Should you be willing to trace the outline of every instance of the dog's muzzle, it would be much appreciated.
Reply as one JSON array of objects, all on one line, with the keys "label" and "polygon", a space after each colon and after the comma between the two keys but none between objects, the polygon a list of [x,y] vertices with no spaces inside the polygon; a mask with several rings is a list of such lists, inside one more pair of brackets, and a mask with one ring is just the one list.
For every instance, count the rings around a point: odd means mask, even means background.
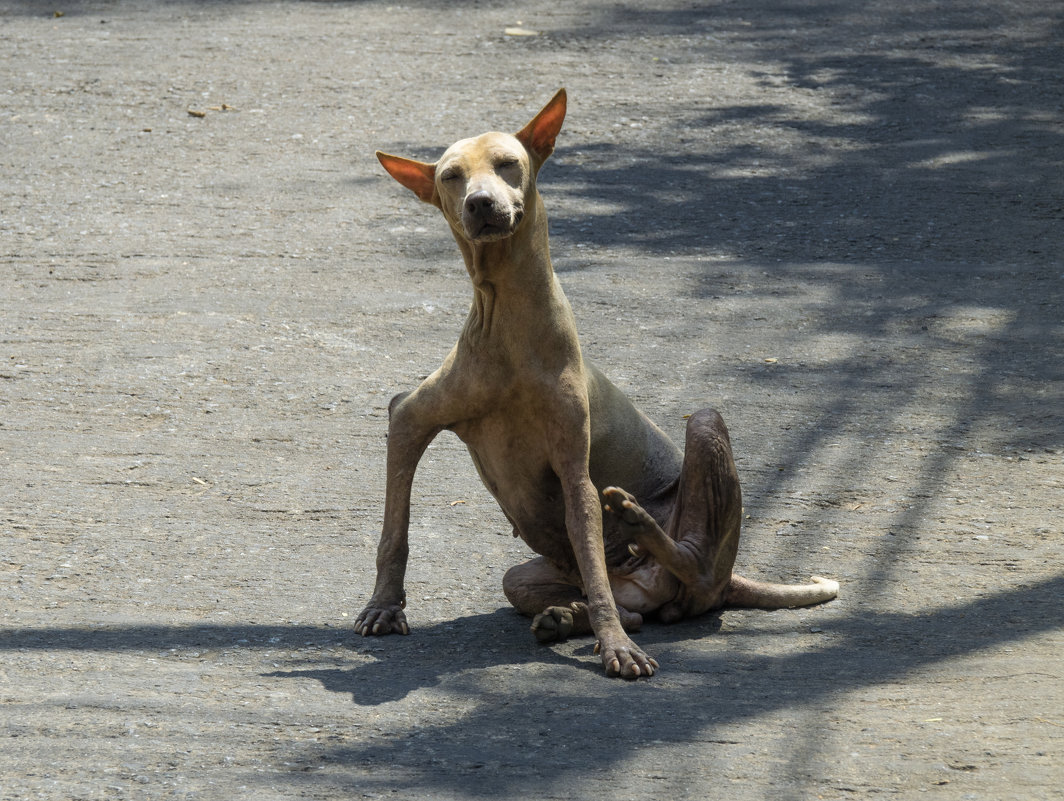
[{"label": "dog's muzzle", "polygon": [[507,204],[500,204],[492,194],[486,191],[476,191],[466,197],[463,205],[462,222],[467,236],[474,241],[491,241],[505,238],[512,235],[523,216],[523,210]]}]

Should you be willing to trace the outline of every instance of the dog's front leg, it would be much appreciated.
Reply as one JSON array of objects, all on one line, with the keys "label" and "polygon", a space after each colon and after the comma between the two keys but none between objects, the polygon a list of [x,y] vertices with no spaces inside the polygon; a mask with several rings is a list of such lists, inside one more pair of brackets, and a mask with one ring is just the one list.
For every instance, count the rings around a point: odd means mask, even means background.
[{"label": "dog's front leg", "polygon": [[409,629],[403,609],[405,605],[404,582],[409,550],[408,535],[412,483],[417,465],[425,450],[442,428],[426,422],[426,413],[415,392],[394,397],[389,407],[385,507],[383,527],[376,558],[377,575],[373,595],[354,623],[355,630],[364,636],[394,633],[409,634]]},{"label": "dog's front leg", "polygon": [[598,641],[596,647],[608,675],[617,675],[628,678],[653,675],[659,664],[635,644],[624,631],[620,621],[606,569],[602,527],[602,515],[597,491],[586,474],[563,483],[566,507],[566,525],[586,592],[591,626]]}]

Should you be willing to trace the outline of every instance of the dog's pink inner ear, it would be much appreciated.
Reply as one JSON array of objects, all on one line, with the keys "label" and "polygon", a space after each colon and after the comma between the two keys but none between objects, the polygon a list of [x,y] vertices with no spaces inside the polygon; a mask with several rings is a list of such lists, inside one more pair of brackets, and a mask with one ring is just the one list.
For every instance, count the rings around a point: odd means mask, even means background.
[{"label": "dog's pink inner ear", "polygon": [[566,111],[566,103],[567,99],[565,89],[560,89],[541,111],[515,136],[532,153],[542,162],[553,152],[556,138],[562,126]]},{"label": "dog's pink inner ear", "polygon": [[423,201],[432,203],[435,191],[435,165],[392,155],[377,151],[376,155],[385,170],[402,185],[415,193]]}]

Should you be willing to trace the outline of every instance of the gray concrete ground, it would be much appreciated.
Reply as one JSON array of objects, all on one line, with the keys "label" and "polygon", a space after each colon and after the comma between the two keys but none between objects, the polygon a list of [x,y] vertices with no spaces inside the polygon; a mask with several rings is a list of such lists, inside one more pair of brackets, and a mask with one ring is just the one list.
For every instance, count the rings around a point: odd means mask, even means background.
[{"label": "gray concrete ground", "polygon": [[[907,0],[876,4],[778,0],[595,2],[37,2],[0,3],[0,799],[307,798],[1052,799],[1064,782],[1064,683],[1062,679],[1064,449],[1064,9],[1054,0]],[[380,171],[374,148],[431,159],[456,137],[522,125],[560,85],[571,93],[569,121],[543,178],[557,268],[577,313],[587,354],[674,436],[691,410],[713,404],[729,421],[745,488],[747,527],[739,567],[748,576],[791,581],[819,572],[844,583],[838,601],[807,611],[730,612],[671,627],[647,625],[638,640],[662,662],[661,675],[635,683],[604,679],[588,639],[540,648],[500,594],[501,572],[527,555],[481,486],[459,442],[444,436],[430,449],[416,485],[409,582],[411,637],[361,640],[349,628],[369,592],[382,505],[386,401],[436,367],[460,328],[470,298],[463,267],[441,222]]]}]

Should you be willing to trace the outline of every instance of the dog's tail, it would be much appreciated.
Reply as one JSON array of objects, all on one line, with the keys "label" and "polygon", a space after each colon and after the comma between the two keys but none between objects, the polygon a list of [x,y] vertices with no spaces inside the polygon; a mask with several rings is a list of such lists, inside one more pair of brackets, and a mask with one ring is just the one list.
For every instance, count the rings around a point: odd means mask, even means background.
[{"label": "dog's tail", "polygon": [[821,603],[834,599],[838,594],[840,586],[837,581],[816,576],[811,577],[813,583],[800,585],[787,585],[754,581],[733,573],[724,597],[725,606],[765,609],[777,609],[807,606]]}]

